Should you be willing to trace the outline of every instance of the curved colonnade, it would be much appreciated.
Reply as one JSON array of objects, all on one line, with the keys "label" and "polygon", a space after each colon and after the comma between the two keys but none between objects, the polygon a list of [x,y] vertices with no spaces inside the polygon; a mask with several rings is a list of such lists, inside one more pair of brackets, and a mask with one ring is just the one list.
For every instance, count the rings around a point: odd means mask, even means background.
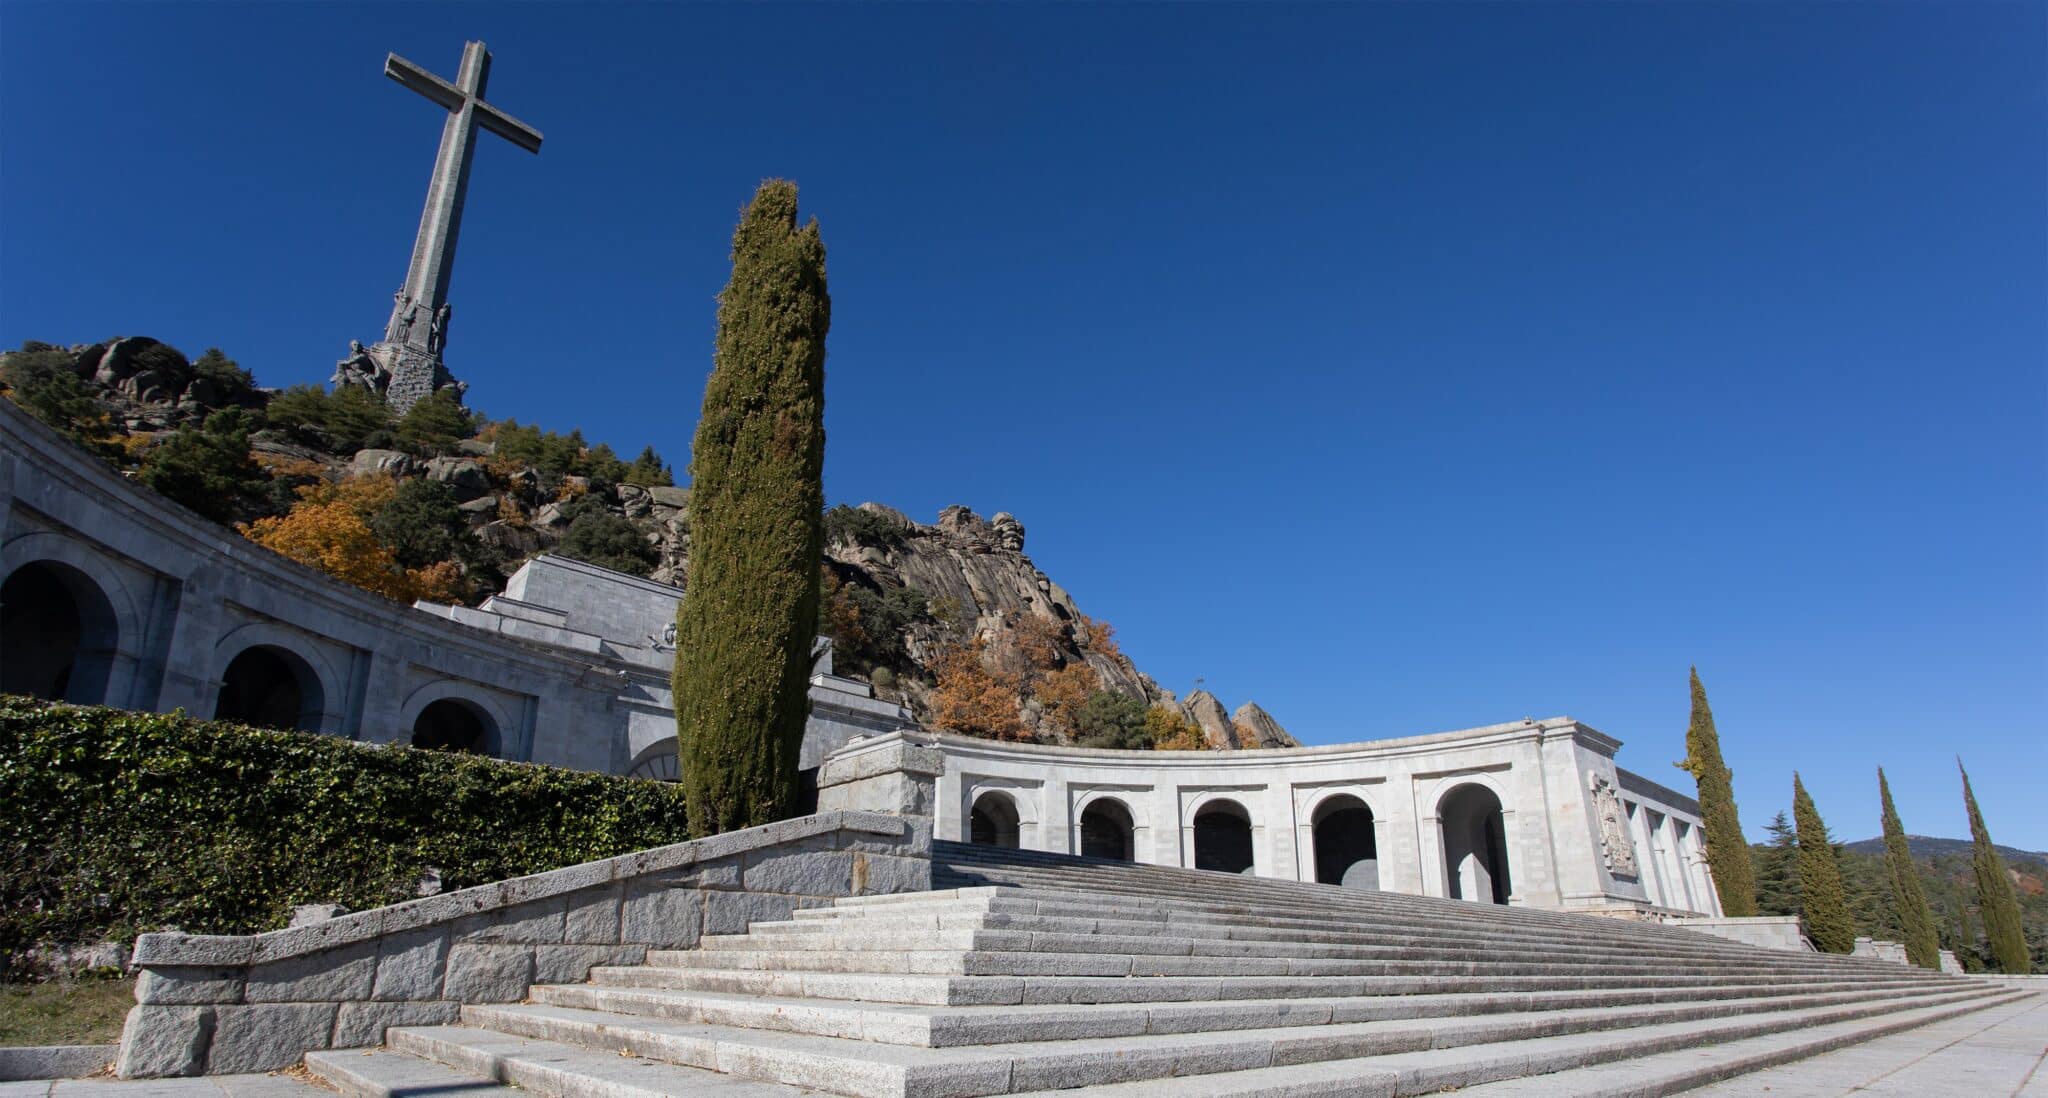
[{"label": "curved colonnade", "polygon": [[1636,909],[1719,914],[1698,837],[1697,806],[1689,799],[1614,766],[1619,742],[1567,717],[1329,747],[1221,753],[1127,752],[998,743],[943,734],[929,737],[945,764],[938,778],[936,830],[941,838],[1093,857],[1489,902],[1574,910]]}]

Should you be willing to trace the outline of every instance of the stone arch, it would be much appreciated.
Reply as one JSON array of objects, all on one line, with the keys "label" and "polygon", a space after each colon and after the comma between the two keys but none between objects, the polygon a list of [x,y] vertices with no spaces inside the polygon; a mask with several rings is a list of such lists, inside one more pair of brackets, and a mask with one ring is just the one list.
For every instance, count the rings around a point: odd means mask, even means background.
[{"label": "stone arch", "polygon": [[1086,801],[1077,817],[1078,847],[1083,856],[1128,862],[1135,861],[1135,818],[1125,802],[1114,796],[1097,796]]},{"label": "stone arch", "polygon": [[1253,873],[1255,863],[1253,829],[1250,812],[1239,801],[1226,797],[1209,797],[1199,802],[1192,813],[1193,867],[1202,870],[1248,875]]},{"label": "stone arch", "polygon": [[655,742],[637,754],[626,770],[626,777],[664,781],[679,781],[680,775],[679,742],[674,736]]},{"label": "stone arch", "polygon": [[[339,710],[344,703],[340,677],[318,647],[306,644],[304,636],[274,624],[257,621],[232,630],[216,644],[211,681],[217,684],[214,718],[265,727],[321,732],[341,732]],[[287,718],[280,720],[263,719],[254,713],[259,694],[270,694],[271,709],[285,707],[285,702],[266,688],[281,685],[286,678],[298,696]]]},{"label": "stone arch", "polygon": [[1325,797],[1316,803],[1310,816],[1315,866],[1315,880],[1319,883],[1364,890],[1377,890],[1380,885],[1375,816],[1369,804],[1361,797],[1346,792]]},{"label": "stone arch", "polygon": [[0,691],[85,704],[116,702],[114,675],[124,638],[134,636],[131,624],[122,621],[120,583],[101,569],[90,569],[52,554],[16,562],[0,581]]},{"label": "stone arch", "polygon": [[1437,809],[1442,835],[1444,866],[1449,897],[1498,904],[1507,904],[1513,892],[1503,801],[1491,783],[1468,780],[1454,786],[1439,797]]},{"label": "stone arch", "polygon": [[215,702],[214,718],[269,729],[318,731],[324,709],[324,694],[318,676],[304,658],[289,649],[270,645],[252,645],[239,652],[223,670]]},{"label": "stone arch", "polygon": [[[440,680],[421,687],[410,696],[401,710],[400,738],[417,746],[429,746],[421,740],[423,731],[432,739],[469,736],[474,745],[456,748],[494,756],[502,753],[505,731],[510,726],[505,714],[490,694],[469,684],[454,680]],[[423,717],[429,722],[422,728]]]},{"label": "stone arch", "polygon": [[967,840],[975,844],[1014,849],[1020,846],[1021,817],[1015,799],[1007,792],[989,789],[975,798],[970,811]]}]

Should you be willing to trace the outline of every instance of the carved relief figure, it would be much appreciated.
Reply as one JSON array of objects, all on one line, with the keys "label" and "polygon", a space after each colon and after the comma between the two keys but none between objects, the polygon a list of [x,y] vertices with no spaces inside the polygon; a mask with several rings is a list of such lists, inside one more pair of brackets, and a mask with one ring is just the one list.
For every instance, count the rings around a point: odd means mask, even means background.
[{"label": "carved relief figure", "polygon": [[1638,875],[1637,861],[1627,829],[1624,809],[1613,785],[1602,775],[1593,774],[1590,783],[1605,863],[1612,874],[1632,877]]}]

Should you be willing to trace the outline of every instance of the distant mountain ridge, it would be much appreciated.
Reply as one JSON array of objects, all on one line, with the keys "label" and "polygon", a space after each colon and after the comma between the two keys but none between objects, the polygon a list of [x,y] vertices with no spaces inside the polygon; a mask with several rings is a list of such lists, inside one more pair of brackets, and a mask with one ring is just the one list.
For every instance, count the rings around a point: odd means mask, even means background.
[{"label": "distant mountain ridge", "polygon": [[[1910,852],[1917,858],[1931,858],[1943,855],[1970,855],[1973,845],[1971,840],[1908,835],[1907,839]],[[2016,860],[2038,862],[2048,867],[2048,852],[2030,851],[1994,844],[1999,856],[2009,862]],[[1865,854],[1882,855],[1885,851],[1885,844],[1881,836],[1844,844],[1844,849]]]}]

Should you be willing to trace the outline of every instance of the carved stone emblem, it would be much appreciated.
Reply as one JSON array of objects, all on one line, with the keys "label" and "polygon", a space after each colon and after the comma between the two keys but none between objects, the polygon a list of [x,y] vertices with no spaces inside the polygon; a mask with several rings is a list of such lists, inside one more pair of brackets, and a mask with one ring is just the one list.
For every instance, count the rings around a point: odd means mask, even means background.
[{"label": "carved stone emblem", "polygon": [[1590,784],[1605,863],[1611,874],[1634,877],[1638,874],[1637,860],[1628,834],[1624,810],[1614,786],[1605,776],[1596,773],[1590,776]]}]

